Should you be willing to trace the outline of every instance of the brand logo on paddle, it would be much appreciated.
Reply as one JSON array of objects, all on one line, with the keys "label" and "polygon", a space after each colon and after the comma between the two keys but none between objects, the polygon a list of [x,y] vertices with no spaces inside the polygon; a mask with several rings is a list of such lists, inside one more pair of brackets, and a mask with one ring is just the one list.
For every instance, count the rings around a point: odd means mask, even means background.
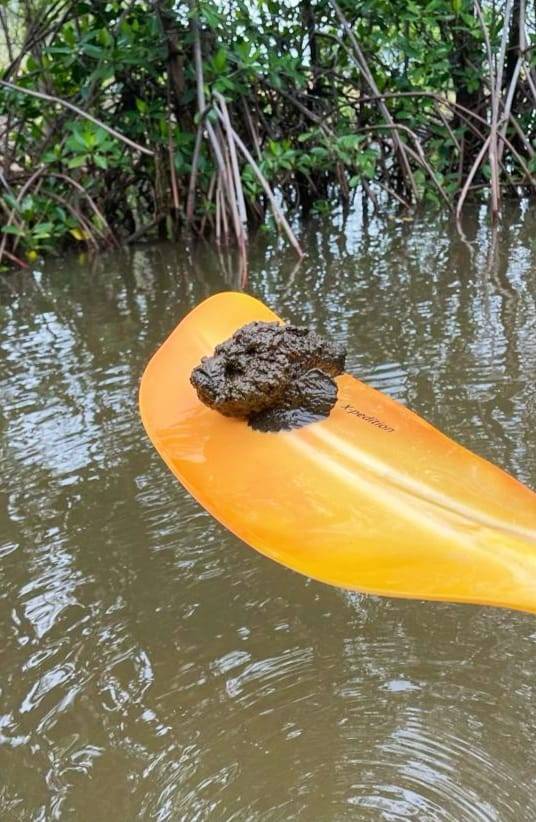
[{"label": "brand logo on paddle", "polygon": [[394,432],[395,428],[389,426],[373,415],[368,415],[352,406],[352,405],[348,403],[343,406],[343,408],[346,412],[355,416],[383,431],[387,433]]}]

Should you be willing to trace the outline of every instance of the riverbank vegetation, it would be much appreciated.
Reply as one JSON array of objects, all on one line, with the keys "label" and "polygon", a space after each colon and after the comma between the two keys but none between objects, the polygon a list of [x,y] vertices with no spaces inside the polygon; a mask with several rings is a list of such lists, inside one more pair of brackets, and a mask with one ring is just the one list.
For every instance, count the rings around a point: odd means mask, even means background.
[{"label": "riverbank vegetation", "polygon": [[408,210],[421,204],[449,209],[458,216],[469,198],[485,197],[495,221],[505,198],[532,196],[536,191],[536,42],[534,9],[521,0],[267,0],[257,3],[234,0],[178,2],[166,0],[90,0],[3,0],[0,4],[0,265],[24,266],[34,255],[78,244],[94,249],[154,236],[169,237],[186,230],[220,244],[237,244],[245,258],[249,232],[272,219],[301,255],[292,224],[294,215],[328,211],[338,202],[348,209],[357,195],[365,197],[371,209],[381,210],[392,204]]}]

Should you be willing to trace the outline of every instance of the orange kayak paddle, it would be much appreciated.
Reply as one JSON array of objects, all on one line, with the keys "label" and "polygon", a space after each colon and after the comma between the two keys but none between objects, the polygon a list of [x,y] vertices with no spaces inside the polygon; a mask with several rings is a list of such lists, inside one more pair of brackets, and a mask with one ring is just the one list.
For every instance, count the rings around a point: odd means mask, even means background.
[{"label": "orange kayak paddle", "polygon": [[149,362],[141,381],[140,404],[142,421],[153,444],[174,475],[206,510],[249,546],[291,569],[335,586],[388,596],[485,604],[536,612],[536,494],[500,469],[458,445],[407,408],[347,374],[337,377],[337,402],[328,417],[295,430],[272,432],[256,431],[243,420],[226,417],[202,404],[189,380],[193,368],[239,328],[254,320],[274,322],[280,318],[258,300],[240,293],[220,293],[204,301],[181,322]]}]

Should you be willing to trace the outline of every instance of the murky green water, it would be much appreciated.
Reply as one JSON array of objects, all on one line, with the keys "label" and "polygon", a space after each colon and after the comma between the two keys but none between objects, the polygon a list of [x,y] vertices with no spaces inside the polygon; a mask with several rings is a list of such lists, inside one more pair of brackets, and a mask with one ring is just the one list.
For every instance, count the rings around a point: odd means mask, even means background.
[{"label": "murky green water", "polygon": [[[235,286],[232,257],[220,260],[208,250],[159,246],[110,254],[88,264],[73,259],[49,263],[36,274],[1,280],[0,631],[0,819],[5,820],[255,820],[462,820],[516,822],[536,819],[536,620],[534,616],[483,608],[352,596],[302,578],[253,553],[213,521],[182,490],[149,446],[137,416],[137,385],[146,360],[186,311],[211,292]],[[290,251],[259,238],[253,253],[248,288],[290,320],[304,322],[347,343],[350,370],[408,405],[472,449],[536,487],[536,214],[512,211],[495,240],[476,213],[465,223],[468,245],[438,220],[362,222],[359,215],[329,232],[319,219],[303,235],[309,257],[298,268]]]}]

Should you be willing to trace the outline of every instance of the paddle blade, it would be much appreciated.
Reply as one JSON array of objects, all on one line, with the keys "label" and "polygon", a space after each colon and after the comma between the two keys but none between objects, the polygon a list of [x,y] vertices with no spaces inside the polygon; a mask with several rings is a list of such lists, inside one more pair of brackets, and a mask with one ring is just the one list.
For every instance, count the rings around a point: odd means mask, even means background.
[{"label": "paddle blade", "polygon": [[243,421],[227,418],[201,404],[188,378],[195,364],[243,325],[254,320],[275,321],[278,317],[260,302],[244,294],[222,293],[205,300],[182,321],[149,362],[139,389],[141,416],[148,435],[168,467],[202,506],[247,544],[289,568],[335,586],[383,595],[487,604],[536,612],[536,494],[504,472],[458,445],[402,405],[346,374],[338,378],[338,400],[329,418],[297,430],[274,433],[255,432]]}]

